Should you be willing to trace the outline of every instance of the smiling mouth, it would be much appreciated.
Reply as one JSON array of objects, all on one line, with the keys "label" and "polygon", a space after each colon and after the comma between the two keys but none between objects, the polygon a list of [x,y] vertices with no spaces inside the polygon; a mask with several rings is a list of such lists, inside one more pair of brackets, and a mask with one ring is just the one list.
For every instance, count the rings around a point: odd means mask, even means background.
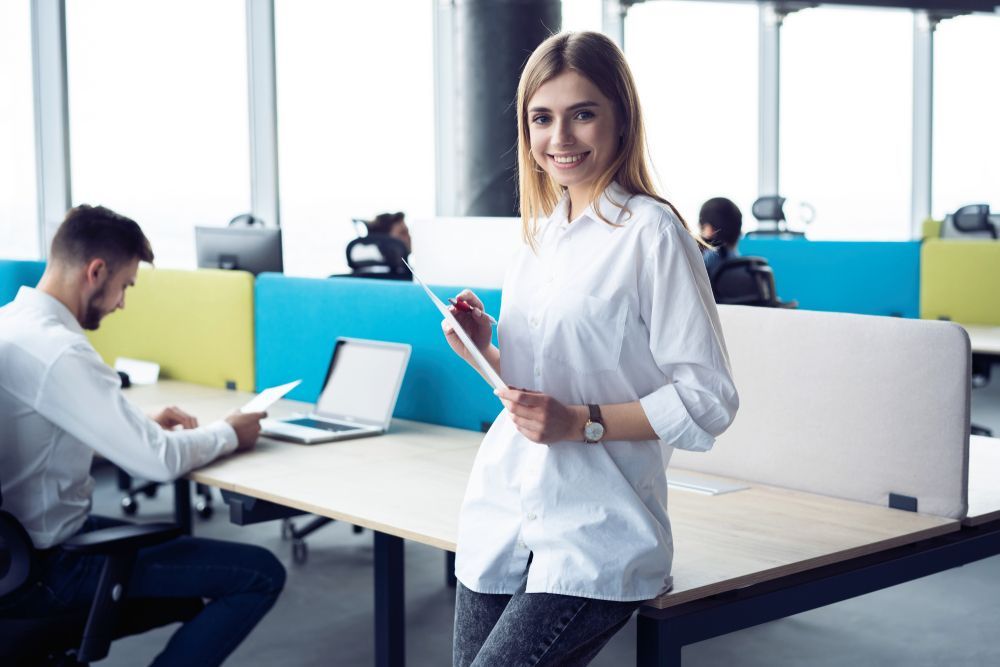
[{"label": "smiling mouth", "polygon": [[556,155],[548,154],[548,156],[558,169],[570,169],[578,167],[590,153],[588,152],[570,155]]}]

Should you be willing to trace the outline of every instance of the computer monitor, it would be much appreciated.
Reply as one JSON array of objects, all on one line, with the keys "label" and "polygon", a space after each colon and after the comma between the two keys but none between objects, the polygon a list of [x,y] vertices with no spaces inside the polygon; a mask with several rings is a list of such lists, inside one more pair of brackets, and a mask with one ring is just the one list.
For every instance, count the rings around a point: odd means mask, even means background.
[{"label": "computer monitor", "polygon": [[226,227],[195,227],[195,237],[198,267],[241,270],[250,272],[256,275],[262,272],[283,272],[281,233],[280,228]]}]

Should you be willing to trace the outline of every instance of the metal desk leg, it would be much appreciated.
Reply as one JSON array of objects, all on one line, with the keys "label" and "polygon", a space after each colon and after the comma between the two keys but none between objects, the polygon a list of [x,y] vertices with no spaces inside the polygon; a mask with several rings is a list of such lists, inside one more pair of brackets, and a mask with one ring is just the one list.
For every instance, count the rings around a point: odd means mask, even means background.
[{"label": "metal desk leg", "polygon": [[644,616],[640,614],[637,619],[637,667],[681,667],[681,645],[670,640],[666,622]]},{"label": "metal desk leg", "polygon": [[457,580],[455,574],[455,553],[450,551],[446,551],[445,568],[446,566],[446,585],[455,589]]},{"label": "metal desk leg", "polygon": [[404,585],[404,542],[401,538],[374,531],[375,571],[375,654],[377,667],[403,667],[405,663],[405,608]]},{"label": "metal desk leg", "polygon": [[175,523],[180,527],[183,534],[187,535],[191,535],[192,529],[191,494],[190,481],[182,478],[174,481],[174,505]]}]

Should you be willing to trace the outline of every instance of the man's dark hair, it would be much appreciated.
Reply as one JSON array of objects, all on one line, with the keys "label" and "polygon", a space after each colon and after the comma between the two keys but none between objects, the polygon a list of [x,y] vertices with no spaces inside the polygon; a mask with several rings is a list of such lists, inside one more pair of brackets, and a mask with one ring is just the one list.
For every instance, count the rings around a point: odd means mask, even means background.
[{"label": "man's dark hair", "polygon": [[710,224],[716,232],[710,242],[714,246],[735,246],[738,242],[742,228],[742,215],[735,203],[725,197],[718,197],[707,200],[701,207],[699,215],[699,225]]},{"label": "man's dark hair", "polygon": [[398,212],[394,213],[383,213],[376,216],[374,220],[367,222],[369,233],[378,234],[389,234],[395,224],[404,220],[405,217],[403,212]]},{"label": "man's dark hair", "polygon": [[103,259],[112,271],[135,258],[152,264],[154,257],[150,243],[136,222],[105,207],[82,204],[70,209],[52,241],[50,256],[53,260],[75,264],[84,264],[96,258]]}]

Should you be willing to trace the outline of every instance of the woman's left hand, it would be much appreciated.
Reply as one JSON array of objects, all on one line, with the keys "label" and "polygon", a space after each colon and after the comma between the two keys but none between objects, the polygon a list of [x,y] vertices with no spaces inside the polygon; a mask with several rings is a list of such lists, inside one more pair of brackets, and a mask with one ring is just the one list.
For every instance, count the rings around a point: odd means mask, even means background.
[{"label": "woman's left hand", "polygon": [[577,414],[571,406],[566,406],[554,398],[542,393],[512,387],[497,392],[511,416],[511,419],[519,432],[533,442],[545,444],[568,440],[582,440],[582,427]]}]

